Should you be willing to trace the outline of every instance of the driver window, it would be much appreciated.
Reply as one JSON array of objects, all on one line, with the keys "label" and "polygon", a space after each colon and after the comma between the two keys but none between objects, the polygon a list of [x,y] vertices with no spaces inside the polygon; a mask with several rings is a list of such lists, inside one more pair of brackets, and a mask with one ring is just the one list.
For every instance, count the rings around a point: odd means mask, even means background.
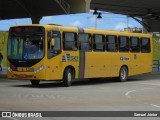
[{"label": "driver window", "polygon": [[[48,58],[51,58],[57,55],[61,52],[61,37],[60,32],[54,31],[50,32],[48,32]],[[51,45],[51,41],[54,37],[54,46]]]}]

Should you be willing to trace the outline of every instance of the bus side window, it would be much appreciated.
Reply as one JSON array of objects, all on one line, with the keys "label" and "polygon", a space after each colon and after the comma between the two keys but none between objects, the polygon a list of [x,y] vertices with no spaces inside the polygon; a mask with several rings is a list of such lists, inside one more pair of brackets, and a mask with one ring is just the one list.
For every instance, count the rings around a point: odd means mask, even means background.
[{"label": "bus side window", "polygon": [[93,35],[93,50],[96,51],[105,51],[105,36],[104,35],[100,35],[96,34],[98,35]]},{"label": "bus side window", "polygon": [[90,51],[92,47],[91,40],[91,35],[89,34],[83,33],[79,33],[78,37],[79,49],[79,50],[84,51]]},{"label": "bus side window", "polygon": [[118,51],[118,47],[117,36],[111,35],[107,35],[106,38],[107,41],[106,42],[107,45],[106,46],[107,51],[112,52],[117,52]]},{"label": "bus side window", "polygon": [[[61,37],[60,32],[56,31],[51,31],[53,32],[48,32],[48,58],[51,58],[61,53]],[[54,38],[55,42],[54,40],[54,46],[51,45],[52,38]]]},{"label": "bus side window", "polygon": [[73,51],[77,50],[77,34],[76,33],[68,32],[64,32],[63,35],[63,49],[66,50]]},{"label": "bus side window", "polygon": [[122,52],[128,52],[129,50],[129,40],[127,36],[119,36],[119,51]]},{"label": "bus side window", "polygon": [[130,52],[139,52],[140,51],[140,47],[139,38],[137,37],[130,37]]},{"label": "bus side window", "polygon": [[150,39],[148,38],[141,38],[141,52],[144,53],[149,53],[150,51]]}]

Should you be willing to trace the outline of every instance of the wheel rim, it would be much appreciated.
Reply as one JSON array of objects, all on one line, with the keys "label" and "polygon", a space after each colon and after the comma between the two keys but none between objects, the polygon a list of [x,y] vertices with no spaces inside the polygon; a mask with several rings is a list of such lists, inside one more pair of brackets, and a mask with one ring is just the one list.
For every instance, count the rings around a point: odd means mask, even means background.
[{"label": "wheel rim", "polygon": [[127,76],[126,70],[122,69],[121,72],[121,77],[123,80],[126,79],[126,74]]},{"label": "wheel rim", "polygon": [[71,73],[69,71],[68,76],[68,83],[70,83],[72,79]]}]

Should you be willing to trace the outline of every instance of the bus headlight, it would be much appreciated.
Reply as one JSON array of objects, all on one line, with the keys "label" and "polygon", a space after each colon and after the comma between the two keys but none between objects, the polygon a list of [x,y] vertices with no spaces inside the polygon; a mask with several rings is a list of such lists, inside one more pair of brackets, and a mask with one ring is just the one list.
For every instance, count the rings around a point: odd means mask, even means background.
[{"label": "bus headlight", "polygon": [[9,66],[8,68],[8,71],[11,72],[12,72],[12,70]]},{"label": "bus headlight", "polygon": [[46,68],[46,66],[42,66],[40,67],[33,72],[36,73],[37,73],[41,71]]}]

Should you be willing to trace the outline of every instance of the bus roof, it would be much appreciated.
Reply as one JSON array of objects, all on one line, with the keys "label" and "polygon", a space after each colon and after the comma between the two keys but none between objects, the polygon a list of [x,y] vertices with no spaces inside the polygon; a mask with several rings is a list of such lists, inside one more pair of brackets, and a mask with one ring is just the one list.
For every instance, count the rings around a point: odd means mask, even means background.
[{"label": "bus roof", "polygon": [[56,24],[30,24],[26,25],[27,24],[23,25],[19,25],[13,26],[11,27],[30,26],[40,26],[50,30],[54,30],[65,31],[76,32],[80,32],[84,31],[84,33],[92,33],[99,34],[97,33],[104,34],[118,35],[125,36],[139,36],[143,37],[144,36],[151,37],[152,35],[148,33],[147,34],[145,33],[135,33],[123,31],[109,30],[104,30],[93,28],[84,28],[74,27],[64,26]]}]

